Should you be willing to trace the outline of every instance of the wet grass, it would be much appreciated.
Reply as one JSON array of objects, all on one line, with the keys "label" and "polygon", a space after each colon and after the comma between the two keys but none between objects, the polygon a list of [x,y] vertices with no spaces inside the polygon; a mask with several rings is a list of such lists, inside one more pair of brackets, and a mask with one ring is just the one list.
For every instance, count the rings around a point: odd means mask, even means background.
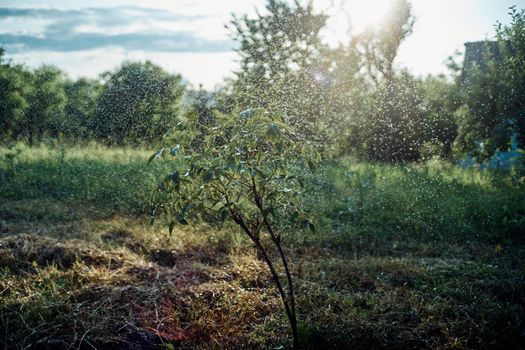
[{"label": "wet grass", "polygon": [[[33,150],[19,144],[20,153],[3,159],[0,178],[0,343],[5,348],[67,349],[272,348],[287,347],[290,342],[286,319],[268,273],[247,240],[232,227],[212,228],[206,225],[176,227],[171,238],[161,223],[151,226],[147,216],[148,195],[156,179],[169,165],[144,166],[148,151],[113,150],[94,145],[64,149],[43,146]],[[525,342],[525,246],[523,242],[523,188],[519,176],[461,169],[442,163],[408,167],[391,167],[349,163],[325,165],[306,185],[305,202],[316,212],[317,232],[287,237],[292,270],[296,279],[301,336],[306,349],[352,348],[359,349],[453,348],[520,349]],[[1,149],[2,156],[15,150]]]}]

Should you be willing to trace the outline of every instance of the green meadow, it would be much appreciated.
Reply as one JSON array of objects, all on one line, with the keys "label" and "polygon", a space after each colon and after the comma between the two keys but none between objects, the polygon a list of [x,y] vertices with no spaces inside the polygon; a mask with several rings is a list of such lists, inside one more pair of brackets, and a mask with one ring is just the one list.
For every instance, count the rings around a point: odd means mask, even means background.
[{"label": "green meadow", "polygon": [[[30,147],[20,143],[0,148],[0,328],[6,332],[0,336],[3,344],[16,344],[16,348],[158,348],[277,348],[290,342],[287,319],[267,270],[249,241],[235,226],[205,221],[197,225],[177,225],[170,236],[163,220],[150,224],[150,201],[159,181],[173,165],[168,161],[147,162],[152,150],[108,147],[93,143],[81,145],[42,144]],[[299,329],[302,346],[310,349],[357,348],[521,348],[523,341],[525,306],[525,254],[523,230],[525,222],[525,181],[516,170],[501,172],[464,168],[438,160],[399,166],[358,162],[346,157],[339,161],[322,161],[315,173],[308,175],[300,198],[311,212],[317,229],[286,231],[283,236],[296,286]]]}]

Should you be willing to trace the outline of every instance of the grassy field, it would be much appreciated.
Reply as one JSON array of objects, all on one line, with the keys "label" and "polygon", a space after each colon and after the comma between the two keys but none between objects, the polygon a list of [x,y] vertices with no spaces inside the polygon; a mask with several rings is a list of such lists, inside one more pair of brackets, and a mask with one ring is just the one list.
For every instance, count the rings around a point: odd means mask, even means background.
[{"label": "grassy field", "polygon": [[[290,341],[286,318],[268,272],[249,243],[234,227],[213,228],[205,223],[193,226],[177,226],[171,238],[161,222],[149,225],[150,194],[160,176],[169,170],[170,162],[145,163],[151,152],[131,149],[110,149],[97,145],[74,146],[46,145],[30,148],[21,144],[0,149],[0,344],[6,349],[58,349],[287,348]],[[315,217],[317,232],[287,232],[286,245],[297,286],[301,338],[305,348],[318,349],[350,348],[361,349],[455,348],[510,349],[525,348],[525,179],[514,172],[500,174],[474,169],[463,169],[437,160],[421,165],[393,166],[357,163],[348,159],[338,162],[326,162],[307,182],[302,198]]]}]

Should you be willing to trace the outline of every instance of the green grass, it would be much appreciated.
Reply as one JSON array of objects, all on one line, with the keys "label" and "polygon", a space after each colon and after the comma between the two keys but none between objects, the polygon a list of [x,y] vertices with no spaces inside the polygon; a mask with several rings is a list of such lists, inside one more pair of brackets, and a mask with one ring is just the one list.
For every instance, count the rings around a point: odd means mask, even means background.
[{"label": "green grass", "polygon": [[18,144],[9,149],[5,148],[0,149],[0,196],[9,199],[47,199],[72,200],[95,205],[99,208],[112,212],[143,213],[149,209],[150,196],[158,178],[167,172],[170,166],[169,162],[154,162],[148,165],[147,160],[153,151],[130,149],[113,149],[94,144],[70,147],[41,145],[37,147],[30,148],[22,144]]},{"label": "green grass", "polygon": [[[0,344],[9,349],[127,348],[134,347],[183,348],[286,348],[290,342],[287,321],[266,268],[248,242],[234,227],[212,228],[204,224],[177,227],[171,238],[162,224],[149,225],[149,196],[158,178],[169,170],[169,162],[146,163],[150,151],[106,148],[98,145],[28,147],[20,144],[12,148],[0,148]],[[523,177],[462,168],[441,162],[403,166],[376,165],[346,161],[326,163],[306,183],[303,199],[316,218],[316,232],[295,232],[285,238],[292,271],[296,281],[301,338],[306,349],[354,348],[359,349],[455,348],[520,349],[525,342],[525,224],[525,197]]]},{"label": "green grass", "polygon": [[434,161],[425,164],[401,166],[377,165],[345,161],[324,166],[309,183],[304,195],[306,203],[316,215],[321,233],[311,237],[315,244],[327,244],[372,253],[377,249],[380,253],[387,247],[392,254],[395,249],[406,255],[405,243],[413,246],[416,242],[422,244],[423,254],[430,254],[424,246],[428,245],[440,255],[449,251],[451,245],[468,242],[482,242],[499,243],[525,240],[525,179],[513,174],[496,173],[485,170],[461,168],[444,162]]}]

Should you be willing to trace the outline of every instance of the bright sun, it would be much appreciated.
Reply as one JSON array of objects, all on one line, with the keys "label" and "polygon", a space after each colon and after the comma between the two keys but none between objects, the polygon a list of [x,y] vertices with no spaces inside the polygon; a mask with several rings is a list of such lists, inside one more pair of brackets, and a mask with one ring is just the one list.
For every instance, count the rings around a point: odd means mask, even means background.
[{"label": "bright sun", "polygon": [[352,18],[352,25],[356,31],[360,31],[371,25],[377,25],[387,14],[391,7],[393,0],[346,0],[344,5]]},{"label": "bright sun", "polygon": [[332,5],[328,11],[330,16],[328,23],[328,29],[325,34],[326,40],[330,43],[344,42],[347,37],[349,19],[350,21],[351,29],[353,33],[357,33],[361,32],[370,26],[377,26],[388,13],[393,2],[392,0],[336,0],[331,2]]}]

